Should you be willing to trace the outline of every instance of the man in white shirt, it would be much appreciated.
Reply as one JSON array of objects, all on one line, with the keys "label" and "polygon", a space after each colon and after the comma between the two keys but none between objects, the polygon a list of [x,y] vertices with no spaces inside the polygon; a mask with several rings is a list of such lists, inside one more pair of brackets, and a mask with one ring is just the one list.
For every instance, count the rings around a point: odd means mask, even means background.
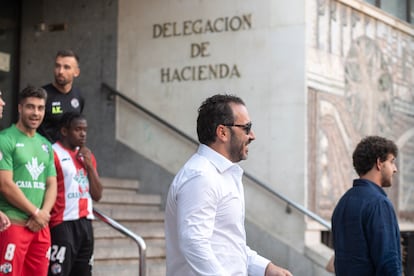
[{"label": "man in white shirt", "polygon": [[200,145],[196,153],[192,156],[178,173],[170,187],[167,199],[165,228],[166,232],[167,266],[167,276],[216,275],[292,276],[289,271],[275,265],[249,248],[246,243],[246,235],[244,225],[245,211],[244,192],[242,182],[243,169],[236,162],[247,159],[248,151],[248,145],[255,139],[247,109],[242,99],[231,95],[215,95],[205,100],[200,107],[197,122],[197,131]]}]

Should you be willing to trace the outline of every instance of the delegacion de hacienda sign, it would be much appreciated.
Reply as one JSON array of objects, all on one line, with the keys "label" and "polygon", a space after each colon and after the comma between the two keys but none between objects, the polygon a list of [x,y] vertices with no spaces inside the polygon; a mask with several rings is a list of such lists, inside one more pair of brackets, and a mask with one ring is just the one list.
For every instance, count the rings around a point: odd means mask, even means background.
[{"label": "delegacion de hacienda sign", "polygon": [[[219,17],[212,19],[207,19],[185,20],[181,22],[167,22],[153,25],[152,39],[165,39],[173,37],[185,37],[209,34],[244,31],[252,28],[252,14],[244,14],[230,17]],[[160,77],[161,83],[167,83],[191,81],[200,81],[220,79],[227,79],[240,78],[241,74],[237,64],[230,64],[223,62],[224,63],[210,64],[191,65],[180,67],[163,67],[160,71]],[[190,59],[201,58],[207,58],[212,55],[209,51],[210,41],[204,41],[196,43],[190,43]]]}]

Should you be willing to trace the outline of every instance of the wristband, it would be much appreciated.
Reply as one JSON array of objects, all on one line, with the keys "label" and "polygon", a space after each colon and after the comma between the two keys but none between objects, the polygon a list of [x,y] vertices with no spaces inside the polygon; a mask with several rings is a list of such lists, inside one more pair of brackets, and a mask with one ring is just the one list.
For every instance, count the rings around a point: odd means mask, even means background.
[{"label": "wristband", "polygon": [[33,216],[35,216],[41,211],[39,210],[41,209],[37,208],[34,213]]}]

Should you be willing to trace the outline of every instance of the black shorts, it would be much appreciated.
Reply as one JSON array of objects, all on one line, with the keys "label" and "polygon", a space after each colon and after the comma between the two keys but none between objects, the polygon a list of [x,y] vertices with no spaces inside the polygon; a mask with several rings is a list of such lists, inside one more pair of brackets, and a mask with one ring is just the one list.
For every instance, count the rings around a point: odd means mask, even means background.
[{"label": "black shorts", "polygon": [[66,221],[50,229],[52,245],[51,247],[49,271],[48,276],[58,276],[90,276],[92,272],[94,240],[91,220],[84,218],[73,221]]}]

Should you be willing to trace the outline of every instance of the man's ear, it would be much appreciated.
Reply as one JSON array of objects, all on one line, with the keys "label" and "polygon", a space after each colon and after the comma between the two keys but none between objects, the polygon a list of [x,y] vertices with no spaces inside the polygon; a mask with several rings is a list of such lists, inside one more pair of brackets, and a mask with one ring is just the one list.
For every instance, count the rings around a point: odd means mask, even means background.
[{"label": "man's ear", "polygon": [[68,132],[67,128],[65,127],[61,127],[60,132],[61,136],[66,137]]},{"label": "man's ear", "polygon": [[222,140],[220,141],[225,141],[229,139],[229,133],[228,128],[223,125],[218,125],[216,129],[216,133],[217,139]]},{"label": "man's ear", "polygon": [[75,78],[79,76],[80,74],[80,69],[78,66],[75,70],[74,76]]},{"label": "man's ear", "polygon": [[378,171],[381,171],[382,169],[383,162],[381,162],[380,158],[377,158],[376,163],[375,165]]}]

